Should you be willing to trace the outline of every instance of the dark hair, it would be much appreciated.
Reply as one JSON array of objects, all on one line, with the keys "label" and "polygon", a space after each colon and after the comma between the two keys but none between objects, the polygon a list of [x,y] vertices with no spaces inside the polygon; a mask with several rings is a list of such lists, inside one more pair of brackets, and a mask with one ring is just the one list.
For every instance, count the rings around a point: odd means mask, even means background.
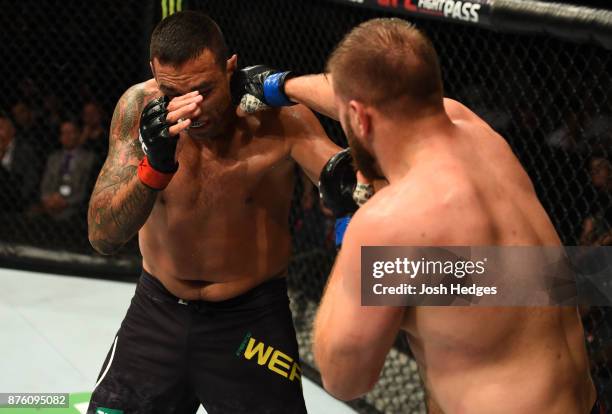
[{"label": "dark hair", "polygon": [[171,15],[160,21],[153,31],[150,43],[150,60],[157,58],[161,64],[169,64],[177,66],[197,57],[206,49],[212,52],[218,64],[224,69],[228,53],[224,37],[218,25],[209,17],[203,13],[192,11],[182,11]]},{"label": "dark hair", "polygon": [[354,28],[338,45],[329,58],[326,69],[332,73],[335,91],[345,98],[359,100],[372,105],[382,105],[406,98],[417,104],[442,106],[443,92],[440,68],[436,52],[428,38],[410,23],[398,18],[380,18],[367,21]]}]

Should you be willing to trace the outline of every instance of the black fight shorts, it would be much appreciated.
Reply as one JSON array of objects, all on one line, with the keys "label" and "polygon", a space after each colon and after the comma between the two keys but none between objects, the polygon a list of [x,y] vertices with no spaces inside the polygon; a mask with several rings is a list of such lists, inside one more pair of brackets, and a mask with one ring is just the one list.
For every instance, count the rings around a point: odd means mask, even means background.
[{"label": "black fight shorts", "polygon": [[271,280],[238,297],[219,302],[192,301],[186,302],[175,297],[153,276],[143,271],[130,306],[103,365],[88,408],[87,414],[154,414],[195,413],[201,403],[209,414],[240,414],[244,413],[295,414],[307,413],[302,392],[298,348],[284,278]]}]

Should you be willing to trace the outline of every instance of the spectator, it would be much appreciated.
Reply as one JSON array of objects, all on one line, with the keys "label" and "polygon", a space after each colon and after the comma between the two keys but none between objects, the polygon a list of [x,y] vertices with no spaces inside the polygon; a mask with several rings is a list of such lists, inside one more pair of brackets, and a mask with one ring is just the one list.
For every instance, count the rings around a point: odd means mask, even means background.
[{"label": "spectator", "polygon": [[35,126],[34,114],[30,106],[25,101],[19,101],[11,107],[11,112],[16,124],[17,133],[24,139],[29,141],[33,144],[38,141],[37,137],[38,135]]},{"label": "spectator", "polygon": [[104,125],[104,118],[102,109],[96,102],[90,101],[84,105],[81,114],[83,126],[81,134],[81,141],[83,148],[92,152],[95,157],[95,164],[92,173],[97,174],[102,167],[108,151],[108,132]]},{"label": "spectator", "polygon": [[0,172],[1,188],[1,204],[3,212],[17,212],[24,211],[27,206],[37,198],[37,188],[39,180],[39,170],[33,162],[36,158],[33,150],[30,144],[21,137],[16,134],[16,129],[12,121],[7,115],[0,113],[0,152],[1,168]]},{"label": "spectator", "polygon": [[94,157],[92,153],[80,147],[80,129],[75,121],[64,121],[60,126],[60,141],[62,149],[51,154],[48,160],[41,185],[41,210],[50,216],[57,220],[71,219],[80,212],[87,198],[90,185],[91,173],[94,163]]},{"label": "spectator", "polygon": [[18,95],[23,100],[26,102],[33,103],[39,101],[40,97],[40,90],[34,79],[30,77],[25,77],[19,81],[17,85]]},{"label": "spectator", "polygon": [[81,113],[83,126],[81,134],[81,141],[86,149],[92,150],[97,153],[101,153],[107,150],[108,144],[108,132],[104,126],[103,114],[102,110],[98,104],[94,102],[89,102],[84,105]]},{"label": "spectator", "polygon": [[51,132],[56,136],[59,132],[59,127],[62,120],[62,116],[61,105],[60,99],[54,93],[49,93],[44,96],[43,101],[43,105],[42,122],[46,131]]},{"label": "spectator", "polygon": [[[581,100],[581,108],[576,108],[571,110],[574,114],[566,113],[565,116],[569,131],[573,128],[574,148],[569,148],[578,151],[584,154],[588,154],[592,151],[604,151],[612,145],[612,99],[607,98],[599,105],[594,96],[590,93],[586,93]],[[553,134],[550,139],[559,138]]]},{"label": "spectator", "polygon": [[57,143],[53,138],[53,131],[44,130],[44,126],[41,122],[37,122],[37,118],[34,111],[30,105],[24,101],[19,101],[12,106],[11,111],[15,124],[17,134],[22,140],[26,141],[35,149],[37,158],[36,162],[42,166],[44,163],[44,155],[50,153],[53,149],[57,148]]},{"label": "spectator", "polygon": [[566,151],[572,151],[576,150],[578,142],[580,141],[582,125],[584,124],[584,116],[573,110],[568,110],[563,118],[563,122],[559,127],[546,137],[546,141],[549,146],[555,149]]},{"label": "spectator", "polygon": [[597,191],[597,196],[593,205],[594,207],[589,217],[584,220],[582,232],[580,239],[581,245],[608,246],[612,246],[612,164],[607,158],[601,157],[593,157],[590,162],[590,172],[592,183]]}]

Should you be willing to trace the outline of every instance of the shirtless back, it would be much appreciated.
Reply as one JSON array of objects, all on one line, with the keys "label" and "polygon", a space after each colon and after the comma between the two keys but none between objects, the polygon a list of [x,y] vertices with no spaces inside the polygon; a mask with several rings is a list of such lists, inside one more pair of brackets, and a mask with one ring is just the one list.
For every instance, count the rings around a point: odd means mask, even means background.
[{"label": "shirtless back", "polygon": [[[486,308],[419,307],[406,309],[401,326],[406,332],[430,396],[430,412],[457,413],[577,413],[588,412],[595,399],[580,319],[576,308]],[[410,223],[410,229],[405,233],[382,234],[386,245],[554,246],[560,244],[557,234],[537,198],[530,181],[505,141],[469,110],[455,101],[446,100],[446,108],[452,123],[431,138],[421,151],[413,153],[412,166],[407,174],[396,182],[392,182],[365,206],[365,217],[369,215],[367,210],[392,206],[388,214],[399,222]]]}]

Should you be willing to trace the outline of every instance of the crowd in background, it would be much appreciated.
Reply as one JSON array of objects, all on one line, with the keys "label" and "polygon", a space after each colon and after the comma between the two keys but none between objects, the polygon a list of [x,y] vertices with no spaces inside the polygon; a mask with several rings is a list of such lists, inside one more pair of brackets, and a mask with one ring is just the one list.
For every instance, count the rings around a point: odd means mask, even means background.
[{"label": "crowd in background", "polygon": [[[517,83],[526,85],[524,90],[513,90],[510,82],[500,84],[494,93],[481,84],[470,84],[458,91],[457,98],[466,104],[486,121],[508,141],[527,171],[545,208],[548,212],[565,245],[612,245],[612,93],[612,84],[606,79],[584,81],[577,77],[565,80],[574,92],[568,95],[565,85],[539,95],[537,89],[526,87],[533,83],[518,72],[515,76]],[[500,96],[513,96],[512,100],[499,100]],[[595,73],[603,68],[596,69],[592,66]]]},{"label": "crowd in background", "polygon": [[[95,180],[106,156],[108,145],[108,120],[99,104],[94,99],[86,99],[66,110],[56,95],[33,93],[23,99],[17,100],[7,108],[0,108],[0,189],[1,233],[9,241],[17,241],[37,243],[36,236],[28,237],[28,233],[38,233],[39,242],[63,240],[71,244],[67,238],[74,237],[79,239],[78,243],[86,242],[85,228],[87,203]],[[82,237],[78,237],[79,230],[67,237],[65,229],[80,229]]]},{"label": "crowd in background", "polygon": [[[67,228],[76,229],[74,236],[86,247],[86,211],[90,193],[107,153],[109,120],[100,104],[85,90],[75,104],[66,105],[53,93],[40,93],[32,80],[26,80],[21,87],[23,97],[0,111],[0,209],[2,218],[0,234],[6,236],[8,231],[29,233],[42,228],[46,234],[42,239],[53,242],[55,233],[62,241]],[[597,112],[587,96],[582,105],[583,110],[565,113],[557,128],[542,136],[545,145],[552,156],[562,152],[565,157],[590,151],[577,167],[586,170],[589,182],[576,188],[582,188],[581,194],[574,194],[566,184],[580,175],[575,171],[562,171],[556,191],[568,193],[560,195],[559,200],[582,198],[588,200],[574,225],[574,240],[583,245],[612,245],[612,164],[609,158],[612,146],[612,107]],[[296,248],[299,252],[314,248],[334,249],[334,218],[321,202],[316,188],[303,174],[299,174],[296,202],[300,208],[294,209],[291,222]],[[478,86],[467,87],[465,101],[473,102],[472,108],[505,136],[512,136],[512,116],[489,105],[479,96]],[[520,113],[524,129],[530,128],[534,118],[529,113]],[[24,240],[17,237],[8,237],[8,240]],[[36,244],[35,236],[27,241]],[[537,146],[529,151],[538,151]]]}]

